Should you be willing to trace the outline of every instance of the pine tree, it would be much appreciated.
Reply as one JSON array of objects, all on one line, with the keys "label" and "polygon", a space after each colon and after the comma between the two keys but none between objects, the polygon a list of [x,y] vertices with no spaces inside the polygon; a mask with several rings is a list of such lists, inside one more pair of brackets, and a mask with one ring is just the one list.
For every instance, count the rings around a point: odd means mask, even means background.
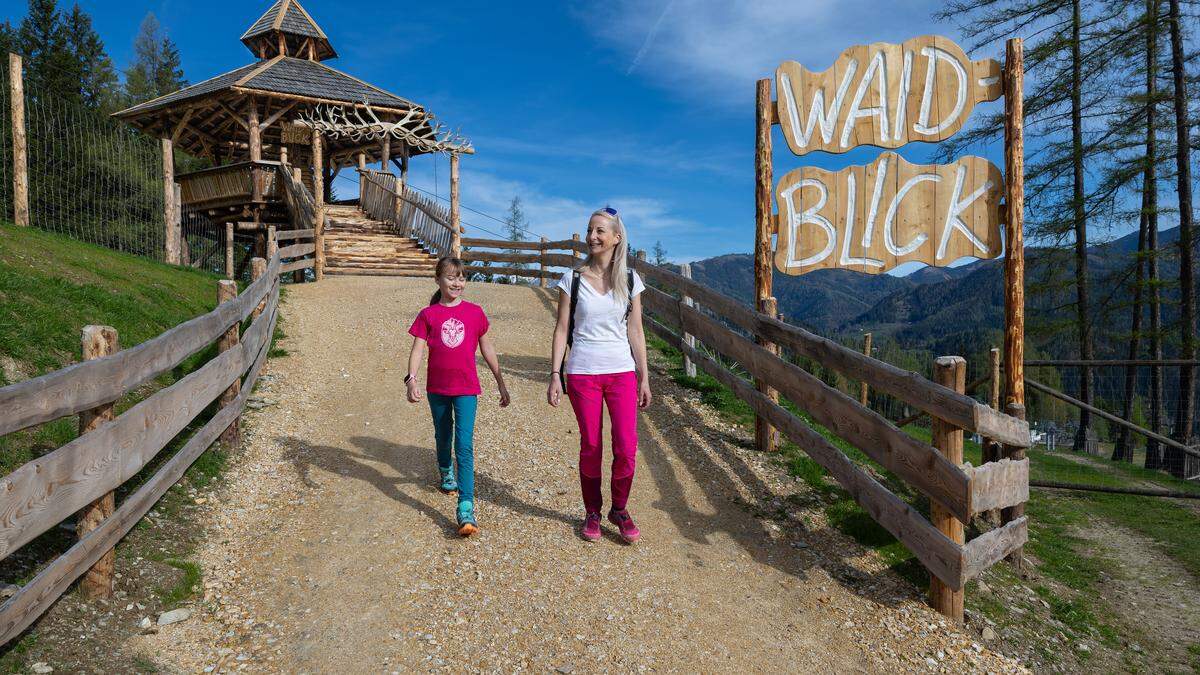
[{"label": "pine tree", "polygon": [[165,34],[153,13],[148,13],[142,22],[134,42],[134,58],[125,72],[125,91],[130,103],[143,102],[175,91],[187,85],[180,63],[179,51]]},{"label": "pine tree", "polygon": [[667,251],[662,245],[661,241],[656,241],[652,249],[653,260],[654,264],[659,266],[664,265],[667,261]]},{"label": "pine tree", "polygon": [[61,14],[58,10],[55,0],[30,0],[28,13],[18,30],[20,51],[25,55],[25,86],[27,94],[34,97],[44,96],[72,103],[80,103],[79,84],[82,78],[82,71],[67,42],[67,35]]},{"label": "pine tree", "polygon": [[[1192,360],[1196,355],[1195,295],[1193,265],[1193,213],[1190,154],[1190,131],[1185,66],[1185,48],[1179,0],[1169,0],[1168,4],[1176,139],[1176,180],[1179,214],[1179,262],[1181,359]],[[1196,385],[1194,367],[1180,367],[1178,399],[1174,435],[1181,443],[1190,444],[1193,433]],[[1198,468],[1195,461],[1177,450],[1165,447],[1164,451],[1166,468],[1175,475],[1189,477]]]},{"label": "pine tree", "polygon": [[90,108],[111,112],[116,103],[118,79],[110,57],[106,54],[102,40],[93,27],[91,18],[76,4],[65,19],[66,33],[69,47],[80,70],[79,92],[83,104]]}]

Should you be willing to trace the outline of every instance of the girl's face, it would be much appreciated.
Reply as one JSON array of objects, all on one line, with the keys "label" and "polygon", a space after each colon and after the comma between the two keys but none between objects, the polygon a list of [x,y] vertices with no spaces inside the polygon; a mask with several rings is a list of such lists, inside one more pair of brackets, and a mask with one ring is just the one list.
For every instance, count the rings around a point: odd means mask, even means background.
[{"label": "girl's face", "polygon": [[612,250],[618,245],[620,237],[615,230],[615,225],[608,219],[598,215],[590,218],[586,239],[590,251],[592,255]]},{"label": "girl's face", "polygon": [[465,289],[466,279],[461,270],[448,269],[445,273],[437,277],[436,280],[439,286],[441,293],[442,302],[451,302],[460,298]]}]

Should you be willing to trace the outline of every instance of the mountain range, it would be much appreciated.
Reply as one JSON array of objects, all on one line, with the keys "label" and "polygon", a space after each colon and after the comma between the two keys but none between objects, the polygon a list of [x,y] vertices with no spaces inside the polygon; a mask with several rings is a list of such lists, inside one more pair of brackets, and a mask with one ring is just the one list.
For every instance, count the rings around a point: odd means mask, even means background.
[{"label": "mountain range", "polygon": [[[906,276],[871,275],[845,270],[820,270],[799,276],[774,274],[774,292],[785,319],[829,337],[854,338],[864,332],[873,332],[876,341],[889,336],[905,348],[952,354],[976,349],[982,339],[996,344],[1003,327],[1003,260],[979,260],[953,268],[926,267]],[[1068,250],[1026,247],[1027,342],[1054,357],[1077,356],[1074,341],[1054,331],[1074,321],[1074,263]],[[1097,324],[1096,358],[1114,357],[1124,350],[1123,333],[1128,331],[1131,270],[1139,236],[1135,233],[1089,248],[1089,276],[1092,281],[1093,324]],[[691,263],[695,280],[751,304],[753,293],[753,257],[748,254],[729,254]],[[1159,232],[1161,279],[1178,278],[1174,245],[1178,239],[1178,227]],[[1171,301],[1176,293],[1168,286],[1164,291],[1164,326],[1176,316]]]}]

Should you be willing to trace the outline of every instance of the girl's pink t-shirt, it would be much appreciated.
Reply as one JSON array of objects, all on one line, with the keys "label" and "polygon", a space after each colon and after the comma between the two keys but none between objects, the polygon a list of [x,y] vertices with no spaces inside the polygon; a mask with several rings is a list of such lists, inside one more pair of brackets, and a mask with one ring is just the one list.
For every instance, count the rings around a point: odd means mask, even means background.
[{"label": "girl's pink t-shirt", "polygon": [[482,308],[470,302],[461,301],[456,305],[448,307],[439,303],[427,306],[420,312],[409,329],[409,334],[427,341],[429,352],[426,388],[428,392],[445,396],[480,395],[481,389],[476,368],[475,353],[480,339],[488,330],[489,322]]}]

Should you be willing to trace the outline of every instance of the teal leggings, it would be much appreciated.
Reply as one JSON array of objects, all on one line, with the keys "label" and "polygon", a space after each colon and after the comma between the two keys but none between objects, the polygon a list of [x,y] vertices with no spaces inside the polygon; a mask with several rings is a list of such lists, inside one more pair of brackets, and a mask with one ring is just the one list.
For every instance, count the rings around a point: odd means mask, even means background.
[{"label": "teal leggings", "polygon": [[438,466],[443,473],[452,469],[452,460],[457,458],[457,467],[456,478],[459,490],[459,502],[474,502],[474,477],[473,434],[477,403],[477,395],[450,396],[427,393],[434,424]]}]

